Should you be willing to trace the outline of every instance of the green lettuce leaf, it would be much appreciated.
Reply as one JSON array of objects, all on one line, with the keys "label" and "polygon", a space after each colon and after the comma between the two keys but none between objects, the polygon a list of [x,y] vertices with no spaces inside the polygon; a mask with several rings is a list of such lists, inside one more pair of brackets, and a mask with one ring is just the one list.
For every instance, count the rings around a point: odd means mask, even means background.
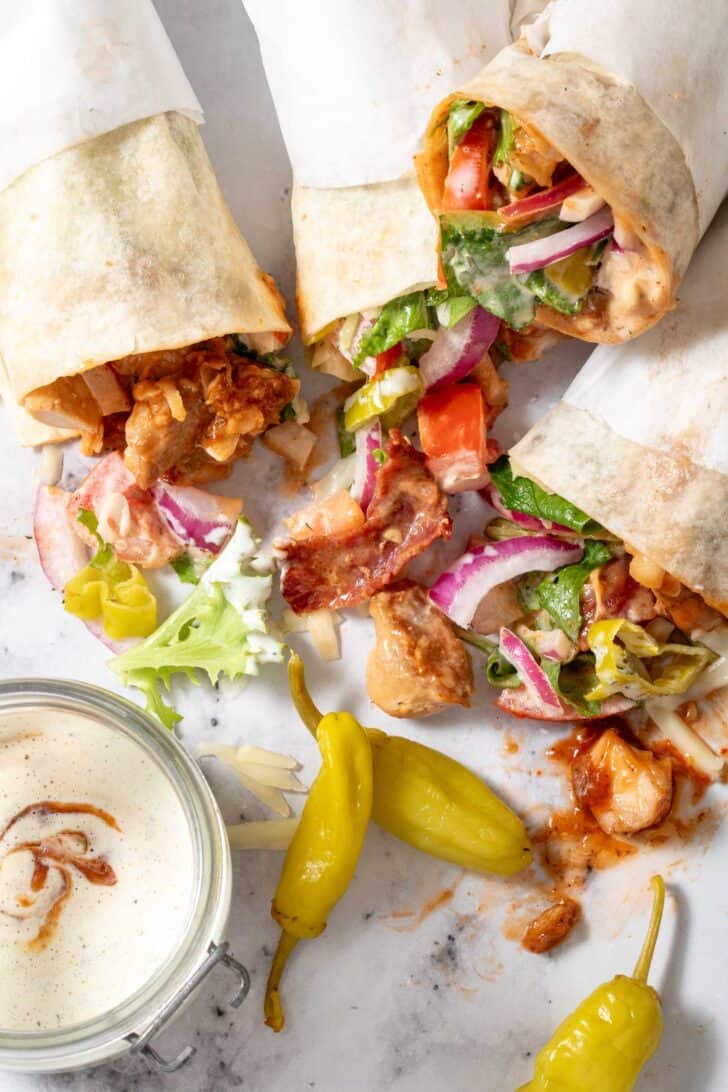
[{"label": "green lettuce leaf", "polygon": [[429,312],[424,291],[417,291],[391,301],[383,307],[376,321],[362,336],[353,359],[354,365],[359,366],[369,356],[375,356],[394,346],[413,331],[432,328],[433,324]]},{"label": "green lettuce leaf", "polygon": [[535,313],[535,297],[526,285],[524,275],[515,276],[511,274],[506,255],[510,247],[548,236],[563,229],[564,223],[552,217],[528,225],[517,231],[507,231],[495,212],[453,212],[440,215],[441,249],[442,265],[451,295],[469,294],[484,308],[502,319],[514,330],[521,330],[532,321]]},{"label": "green lettuce leaf", "polygon": [[577,507],[558,495],[547,492],[530,479],[523,477],[514,477],[508,457],[504,455],[494,464],[489,467],[489,472],[503,499],[505,506],[509,509],[561,524],[583,534],[593,534],[603,530],[600,525]]},{"label": "green lettuce leaf", "polygon": [[584,548],[584,556],[580,562],[566,566],[547,576],[540,582],[535,591],[539,605],[546,610],[553,621],[574,643],[578,638],[582,620],[580,602],[581,591],[591,571],[607,563],[611,558],[611,550],[601,542],[593,540],[586,540]]},{"label": "green lettuce leaf", "polygon": [[197,585],[199,582],[199,577],[196,570],[195,565],[190,555],[185,553],[171,561],[171,566],[182,583]]},{"label": "green lettuce leaf", "polygon": [[596,682],[594,658],[590,653],[581,653],[568,663],[563,663],[543,657],[540,662],[542,668],[560,697],[583,716],[598,716],[601,711],[601,702],[587,700],[584,695],[592,689]]},{"label": "green lettuce leaf", "polygon": [[494,163],[499,166],[507,163],[510,156],[514,149],[516,124],[511,114],[506,109],[500,109],[500,115],[499,136],[494,155]]},{"label": "green lettuce leaf", "polygon": [[498,646],[489,655],[486,668],[486,673],[489,684],[497,688],[516,688],[521,685],[522,681],[518,675],[515,667],[502,654]]},{"label": "green lettuce leaf", "polygon": [[183,674],[198,683],[197,671],[203,672],[214,685],[221,676],[232,679],[258,674],[261,663],[282,661],[283,646],[268,634],[266,604],[272,589],[272,576],[267,562],[257,556],[259,544],[247,520],[242,518],[228,544],[204,574],[194,591],[147,639],[111,661],[110,665],[126,684],[137,687],[144,693],[148,711],[170,728],[180,717],[163,699],[161,687],[168,691],[174,674]]},{"label": "green lettuce leaf", "polygon": [[472,126],[474,122],[485,110],[485,103],[463,99],[454,101],[450,108],[447,125],[448,135],[449,155],[452,156],[454,150]]}]

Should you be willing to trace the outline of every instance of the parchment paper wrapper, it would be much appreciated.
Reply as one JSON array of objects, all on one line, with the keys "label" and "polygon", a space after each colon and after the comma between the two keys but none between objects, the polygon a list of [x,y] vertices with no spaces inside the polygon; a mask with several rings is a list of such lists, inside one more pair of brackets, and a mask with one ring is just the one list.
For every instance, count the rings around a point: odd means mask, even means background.
[{"label": "parchment paper wrapper", "polygon": [[728,612],[728,551],[725,540],[728,517],[728,316],[725,305],[728,294],[728,203],[721,210],[689,269],[677,309],[664,323],[634,344],[617,348],[598,347],[560,402],[510,450],[517,470],[572,501],[639,552],[643,553],[724,612]]},{"label": "parchment paper wrapper", "polygon": [[[289,332],[281,298],[271,280],[259,269],[221,194],[197,127],[201,111],[150,1],[132,0],[124,6],[104,0],[87,0],[62,7],[49,0],[30,0],[14,15],[6,15],[0,42],[0,87],[10,69],[27,73],[37,68],[40,47],[44,79],[17,83],[12,110],[5,96],[0,121],[3,132],[21,134],[18,148],[0,147],[0,178],[7,182],[0,196],[0,354],[7,387],[21,407],[28,393],[57,379],[133,353],[179,347],[228,332]],[[28,444],[67,436],[21,416],[21,437]],[[17,87],[32,82],[31,95],[18,105]]]},{"label": "parchment paper wrapper", "polygon": [[[297,261],[297,299],[304,343],[310,343],[331,321],[377,305],[437,280],[436,227],[425,206],[413,175],[413,155],[420,148],[430,110],[443,94],[478,71],[486,61],[511,40],[512,0],[461,0],[455,11],[449,0],[263,0],[243,0],[259,37],[265,68],[294,173],[292,212]],[[523,7],[524,15],[544,5],[535,1]]]},{"label": "parchment paper wrapper", "polygon": [[[650,298],[637,310],[621,292],[599,297],[600,304],[569,317],[542,306],[537,309],[538,321],[590,341],[619,342],[635,336],[654,324],[674,305],[677,288],[698,241],[723,196],[728,182],[728,91],[723,44],[728,27],[728,9],[723,0],[707,0],[697,9],[686,0],[555,0],[516,44],[501,52],[471,83],[462,85],[456,94],[508,109],[547,139],[609,203],[622,225],[637,235],[647,249],[652,272]],[[420,169],[423,187],[431,207],[436,210],[447,167],[446,119],[452,95],[433,112]],[[623,256],[609,256],[606,261],[627,264]],[[627,270],[621,283],[630,284]]]}]

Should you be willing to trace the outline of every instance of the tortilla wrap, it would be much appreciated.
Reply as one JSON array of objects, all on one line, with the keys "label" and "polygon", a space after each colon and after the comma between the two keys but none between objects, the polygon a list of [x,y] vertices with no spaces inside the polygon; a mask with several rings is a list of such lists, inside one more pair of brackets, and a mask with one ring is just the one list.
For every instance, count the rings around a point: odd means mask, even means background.
[{"label": "tortilla wrap", "polygon": [[[450,0],[297,0],[243,0],[260,40],[262,57],[294,175],[292,211],[297,267],[297,300],[304,344],[313,343],[335,320],[384,304],[413,290],[437,283],[436,228],[414,179],[413,155],[420,145],[431,108],[447,89],[476,73],[488,59],[511,40],[514,0],[461,0],[455,20]],[[544,0],[533,0],[528,13],[543,6]]]},{"label": "tortilla wrap", "polygon": [[723,206],[688,272],[678,308],[665,323],[634,344],[616,348],[598,347],[560,402],[510,450],[515,471],[568,498],[636,551],[643,553],[722,612],[728,613],[728,552],[725,541],[728,486],[728,318],[724,309],[728,292],[728,268],[724,260],[728,243],[728,205]]},{"label": "tortilla wrap", "polygon": [[477,77],[441,102],[433,114],[418,167],[421,186],[431,209],[437,213],[448,168],[447,119],[452,101],[465,98],[506,109],[548,141],[610,205],[615,215],[628,231],[634,232],[645,247],[653,270],[651,295],[644,308],[623,307],[621,295],[599,294],[597,304],[571,316],[542,305],[536,308],[536,321],[587,341],[613,343],[632,338],[649,328],[674,306],[677,288],[698,240],[698,209],[694,184],[679,143],[635,89],[582,56],[563,54],[543,58],[530,54],[523,41],[504,49]]},{"label": "tortilla wrap", "polygon": [[292,201],[293,228],[297,262],[297,305],[304,344],[310,344],[333,322],[349,314],[383,305],[389,300],[435,283],[437,278],[436,225],[421,195],[414,176],[397,181],[338,189],[318,189],[294,185]]},{"label": "tortilla wrap", "polygon": [[169,113],[125,126],[65,151],[34,166],[0,195],[0,352],[11,393],[21,406],[29,393],[56,380],[132,354],[184,346],[227,333],[290,332],[282,300],[272,280],[259,269],[222,196],[195,122],[179,114]]}]

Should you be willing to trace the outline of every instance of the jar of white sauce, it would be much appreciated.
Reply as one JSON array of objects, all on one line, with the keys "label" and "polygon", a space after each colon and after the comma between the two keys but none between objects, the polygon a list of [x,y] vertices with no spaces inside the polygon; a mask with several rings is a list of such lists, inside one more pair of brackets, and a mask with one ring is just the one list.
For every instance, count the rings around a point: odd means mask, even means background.
[{"label": "jar of white sauce", "polygon": [[92,1065],[127,1052],[141,1053],[165,1071],[174,1071],[193,1055],[190,1047],[168,1062],[152,1047],[152,1040],[215,965],[222,963],[237,975],[237,991],[230,1004],[238,1005],[246,995],[250,979],[221,942],[229,912],[231,888],[230,853],[222,817],[201,771],[170,732],[159,727],[136,706],[96,687],[56,680],[25,680],[0,683],[0,1069],[45,1073]]}]

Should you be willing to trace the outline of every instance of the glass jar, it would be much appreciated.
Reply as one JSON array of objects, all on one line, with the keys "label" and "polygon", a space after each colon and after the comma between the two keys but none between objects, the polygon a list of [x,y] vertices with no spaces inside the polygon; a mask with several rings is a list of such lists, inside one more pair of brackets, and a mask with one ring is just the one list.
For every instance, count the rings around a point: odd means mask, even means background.
[{"label": "glass jar", "polygon": [[206,975],[220,962],[237,976],[237,990],[230,1003],[237,1007],[249,991],[249,973],[228,953],[228,945],[222,939],[229,915],[231,892],[231,858],[224,823],[212,792],[198,766],[171,733],[157,724],[138,707],[98,687],[62,680],[27,679],[0,682],[0,715],[44,711],[68,713],[95,721],[103,729],[118,733],[142,749],[172,787],[188,824],[193,856],[193,892],[184,930],[178,944],[138,991],[105,1013],[73,1026],[47,1031],[0,1031],[0,1069],[30,1072],[53,1072],[94,1065],[126,1053],[142,1054],[154,1065],[168,1073],[177,1070],[190,1059],[195,1050],[188,1046],[169,1062],[160,1056],[151,1044],[155,1036],[183,1006]]}]

